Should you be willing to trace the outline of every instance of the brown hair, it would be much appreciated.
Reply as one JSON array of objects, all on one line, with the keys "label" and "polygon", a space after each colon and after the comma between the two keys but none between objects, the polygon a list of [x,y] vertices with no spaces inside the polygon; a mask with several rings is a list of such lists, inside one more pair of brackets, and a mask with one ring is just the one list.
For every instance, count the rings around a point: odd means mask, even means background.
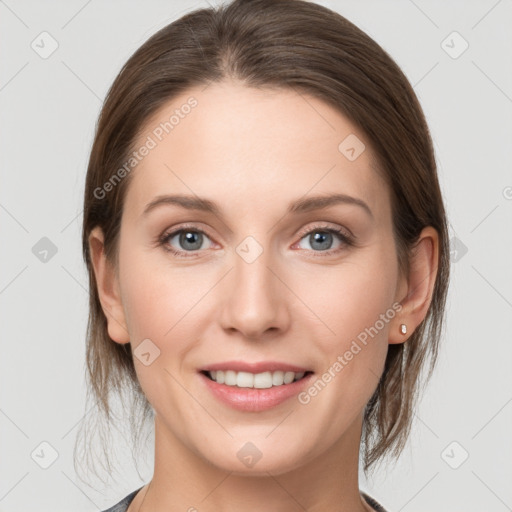
[{"label": "brown hair", "polygon": [[112,420],[110,396],[115,391],[121,396],[127,389],[133,401],[131,419],[132,435],[138,432],[134,412],[139,411],[142,423],[153,412],[141,389],[136,376],[130,345],[114,343],[108,335],[106,318],[101,308],[89,251],[88,236],[95,226],[101,226],[105,237],[105,252],[109,261],[116,265],[119,231],[125,194],[131,178],[130,173],[103,197],[96,193],[126,161],[145,122],[170,99],[193,86],[232,78],[249,87],[290,89],[317,97],[335,108],[363,131],[376,155],[378,170],[384,177],[391,191],[393,228],[400,270],[407,276],[411,251],[423,227],[433,226],[439,234],[439,260],[431,304],[424,320],[405,343],[389,345],[384,371],[374,394],[365,408],[362,440],[365,472],[386,454],[400,455],[409,434],[418,390],[420,374],[428,367],[427,380],[431,377],[437,356],[449,279],[449,254],[447,224],[430,133],[418,99],[404,74],[388,54],[370,37],[342,16],[322,6],[302,0],[236,0],[230,4],[191,12],[160,30],[147,40],[124,65],[108,92],[97,125],[86,177],[82,239],[83,255],[89,275],[90,303],[86,355],[88,387],[107,423]]}]

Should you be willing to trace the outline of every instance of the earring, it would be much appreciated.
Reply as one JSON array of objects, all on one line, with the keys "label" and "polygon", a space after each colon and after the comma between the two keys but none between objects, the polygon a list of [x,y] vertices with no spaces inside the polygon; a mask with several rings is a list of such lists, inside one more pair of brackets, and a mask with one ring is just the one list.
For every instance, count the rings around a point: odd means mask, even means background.
[{"label": "earring", "polygon": [[401,324],[400,326],[400,330],[401,334],[406,334],[407,332],[407,326],[405,324]]}]

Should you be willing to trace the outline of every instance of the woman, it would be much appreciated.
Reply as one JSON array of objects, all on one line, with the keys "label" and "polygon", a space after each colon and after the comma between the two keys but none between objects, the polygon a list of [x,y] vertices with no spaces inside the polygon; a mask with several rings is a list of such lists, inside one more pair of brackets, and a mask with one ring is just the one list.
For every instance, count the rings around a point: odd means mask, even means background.
[{"label": "woman", "polygon": [[105,417],[110,420],[110,392],[131,389],[144,418],[154,422],[155,456],[153,479],[108,510],[138,512],[171,510],[226,511],[236,510],[381,511],[385,509],[358,487],[359,454],[366,472],[387,455],[399,456],[409,432],[420,374],[434,367],[442,325],[449,274],[449,254],[446,221],[429,130],[417,98],[403,73],[379,45],[339,14],[304,0],[238,0],[222,7],[196,10],[155,33],[127,62],[115,80],[102,109],[88,167],[84,206],[83,249],[90,280],[91,294],[87,352],[90,387]]}]

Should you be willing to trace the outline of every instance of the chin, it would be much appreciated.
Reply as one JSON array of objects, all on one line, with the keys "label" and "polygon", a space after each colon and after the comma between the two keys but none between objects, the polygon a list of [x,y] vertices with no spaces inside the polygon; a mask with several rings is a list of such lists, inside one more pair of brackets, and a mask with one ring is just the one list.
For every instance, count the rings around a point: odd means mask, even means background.
[{"label": "chin", "polygon": [[208,453],[203,454],[204,459],[211,465],[239,476],[268,476],[268,474],[277,475],[289,472],[304,464],[304,458],[300,453],[303,446],[299,439],[296,447],[290,445],[287,450],[283,450],[283,445],[279,446],[262,437],[260,443],[257,438],[253,441],[230,441],[231,446],[225,446],[225,450],[219,444],[220,451],[208,449]]}]

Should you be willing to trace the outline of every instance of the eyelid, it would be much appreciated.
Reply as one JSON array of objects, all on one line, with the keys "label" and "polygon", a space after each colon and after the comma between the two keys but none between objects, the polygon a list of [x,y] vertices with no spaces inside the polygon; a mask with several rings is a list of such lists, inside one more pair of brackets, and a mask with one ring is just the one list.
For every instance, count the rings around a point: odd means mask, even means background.
[{"label": "eyelid", "polygon": [[209,233],[208,229],[202,227],[198,227],[197,223],[183,223],[185,224],[180,224],[171,228],[164,230],[161,235],[158,236],[159,239],[164,238],[169,238],[172,234],[173,236],[182,231],[187,231],[187,230],[201,233],[207,236],[213,241],[213,237]]},{"label": "eyelid", "polygon": [[346,236],[346,238],[351,239],[355,238],[351,231],[348,228],[327,222],[318,222],[300,230],[297,236],[298,236],[302,239],[305,236],[309,234],[313,231],[318,230],[318,231],[323,230],[327,231],[332,230],[339,232]]}]

